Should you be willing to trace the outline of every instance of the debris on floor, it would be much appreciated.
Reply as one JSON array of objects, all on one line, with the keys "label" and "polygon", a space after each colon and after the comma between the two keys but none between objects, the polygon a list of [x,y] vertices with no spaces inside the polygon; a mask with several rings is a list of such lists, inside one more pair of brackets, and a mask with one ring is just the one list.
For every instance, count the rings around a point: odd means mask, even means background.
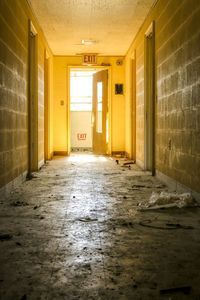
[{"label": "debris on floor", "polygon": [[84,218],[79,218],[78,221],[85,222],[94,222],[98,220],[99,219],[95,218],[86,217]]},{"label": "debris on floor", "polygon": [[184,286],[180,287],[177,287],[165,289],[160,290],[160,294],[170,294],[174,293],[181,292],[187,295],[190,293],[192,289],[191,286]]},{"label": "debris on floor", "polygon": [[143,203],[139,203],[139,210],[159,209],[164,208],[171,208],[178,207],[176,208],[193,207],[198,206],[198,204],[194,198],[192,197],[191,193],[184,193],[180,194],[176,193],[163,192],[159,193],[153,192],[151,196],[147,202]]},{"label": "debris on floor", "polygon": [[26,206],[30,205],[26,202],[24,201],[20,201],[18,200],[13,202],[12,201],[11,206],[17,206],[15,207],[20,206]]},{"label": "debris on floor", "polygon": [[141,221],[138,223],[140,226],[147,227],[157,229],[167,230],[182,229],[194,229],[194,227],[189,225],[184,225],[177,223],[167,223],[163,224],[163,222],[154,221],[148,220],[143,220],[145,221]]},{"label": "debris on floor", "polygon": [[[135,164],[131,164],[131,171],[126,167],[120,168],[128,159],[118,158],[119,165],[112,159],[95,155],[80,159],[80,154],[64,158],[56,158],[35,174],[39,179],[28,180],[16,188],[8,199],[0,199],[3,203],[0,208],[0,299],[5,300],[65,300],[93,300],[140,300],[161,299],[186,300],[199,299],[200,291],[200,254],[200,209],[169,209],[144,213],[138,212],[138,202],[148,203],[152,192],[160,191],[167,193],[169,189],[155,177],[142,170]],[[10,203],[15,203],[21,207],[13,207]]]},{"label": "debris on floor", "polygon": [[8,234],[0,234],[0,241],[4,241],[12,239],[12,235]]},{"label": "debris on floor", "polygon": [[129,161],[124,163],[123,162],[123,166],[130,165],[131,164],[135,164],[135,161]]}]

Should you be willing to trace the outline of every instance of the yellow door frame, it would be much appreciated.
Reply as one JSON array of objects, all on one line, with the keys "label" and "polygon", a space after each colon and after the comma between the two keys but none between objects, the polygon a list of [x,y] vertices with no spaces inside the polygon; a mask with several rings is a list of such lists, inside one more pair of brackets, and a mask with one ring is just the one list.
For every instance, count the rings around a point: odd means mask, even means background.
[{"label": "yellow door frame", "polygon": [[111,97],[111,79],[112,73],[111,66],[88,66],[76,65],[72,65],[67,67],[67,116],[67,154],[70,155],[71,149],[71,141],[70,143],[71,137],[70,118],[70,72],[72,69],[81,70],[85,70],[83,69],[90,70],[95,70],[99,71],[104,70],[108,70],[108,136],[109,136],[108,140],[107,151],[107,155],[111,155],[112,151],[112,134],[111,125],[112,117],[111,119],[112,113],[112,107],[111,102],[112,104]]},{"label": "yellow door frame", "polygon": [[130,146],[131,144],[130,153],[130,158],[134,160],[136,160],[136,51],[134,50],[133,54],[130,59],[130,82],[131,86],[130,101]]},{"label": "yellow door frame", "polygon": [[28,176],[31,176],[32,171],[37,171],[39,166],[38,165],[38,34],[31,20],[29,20],[29,40],[28,38],[29,46],[29,53],[28,84],[28,139]]},{"label": "yellow door frame", "polygon": [[145,74],[144,91],[144,96],[145,100],[144,105],[144,169],[150,171],[154,176],[155,172],[155,29],[154,22],[152,22],[149,27],[145,33],[145,69],[144,76]]},{"label": "yellow door frame", "polygon": [[50,95],[49,91],[50,87],[50,77],[49,79],[50,70],[49,72],[50,66],[50,56],[47,50],[48,49],[45,49],[44,58],[44,159],[45,161],[51,158],[50,155]]}]

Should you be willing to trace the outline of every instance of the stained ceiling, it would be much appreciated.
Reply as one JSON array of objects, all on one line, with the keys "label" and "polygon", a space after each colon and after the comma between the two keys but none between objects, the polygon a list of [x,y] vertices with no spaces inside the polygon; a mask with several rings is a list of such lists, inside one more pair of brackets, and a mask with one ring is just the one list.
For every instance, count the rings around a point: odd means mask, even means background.
[{"label": "stained ceiling", "polygon": [[135,35],[139,29],[155,0],[28,0],[35,14],[49,44],[51,49],[55,55],[74,55],[80,53],[97,53],[100,55],[125,55]]}]

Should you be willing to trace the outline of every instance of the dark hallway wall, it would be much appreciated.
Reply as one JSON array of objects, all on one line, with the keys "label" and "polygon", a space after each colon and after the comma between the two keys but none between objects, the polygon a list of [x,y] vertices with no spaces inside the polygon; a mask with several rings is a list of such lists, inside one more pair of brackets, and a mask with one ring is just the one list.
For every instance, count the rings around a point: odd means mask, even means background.
[{"label": "dark hallway wall", "polygon": [[[157,173],[160,172],[187,186],[200,193],[200,82],[200,28],[199,24],[200,14],[200,2],[195,0],[185,0],[181,1],[175,0],[159,0],[147,18],[141,29],[129,50],[126,58],[127,68],[127,85],[130,85],[130,61],[136,52],[136,77],[132,80],[136,80],[136,157],[140,162],[144,163],[144,120],[145,84],[144,80],[145,66],[145,48],[144,39],[145,33],[153,20],[155,27],[155,95],[154,99],[155,109],[155,166]],[[131,100],[131,96],[129,92],[127,94],[127,103],[129,104]]]},{"label": "dark hallway wall", "polygon": [[39,27],[32,14],[30,9],[25,0],[16,1],[12,0],[1,0],[0,3],[0,89],[0,187],[26,173],[28,166],[28,121],[27,117],[28,109],[28,62],[29,50],[28,46],[29,28],[29,20],[31,20],[37,30],[38,42],[37,50],[38,54],[38,75],[37,73],[38,89],[35,91],[38,95],[38,128],[35,129],[38,130],[38,164],[44,160],[44,60],[45,50],[48,46]]}]

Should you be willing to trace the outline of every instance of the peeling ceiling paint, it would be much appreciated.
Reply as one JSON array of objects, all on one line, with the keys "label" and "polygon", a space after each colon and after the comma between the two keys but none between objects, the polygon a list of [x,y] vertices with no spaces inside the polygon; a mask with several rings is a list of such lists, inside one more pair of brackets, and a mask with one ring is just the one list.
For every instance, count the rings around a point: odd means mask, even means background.
[{"label": "peeling ceiling paint", "polygon": [[[52,50],[55,55],[73,55],[84,52],[97,53],[101,55],[125,55],[129,47],[155,0],[28,0],[37,18],[39,23],[43,30],[46,38]],[[81,40],[93,40],[96,42],[91,45],[82,45]]]}]

